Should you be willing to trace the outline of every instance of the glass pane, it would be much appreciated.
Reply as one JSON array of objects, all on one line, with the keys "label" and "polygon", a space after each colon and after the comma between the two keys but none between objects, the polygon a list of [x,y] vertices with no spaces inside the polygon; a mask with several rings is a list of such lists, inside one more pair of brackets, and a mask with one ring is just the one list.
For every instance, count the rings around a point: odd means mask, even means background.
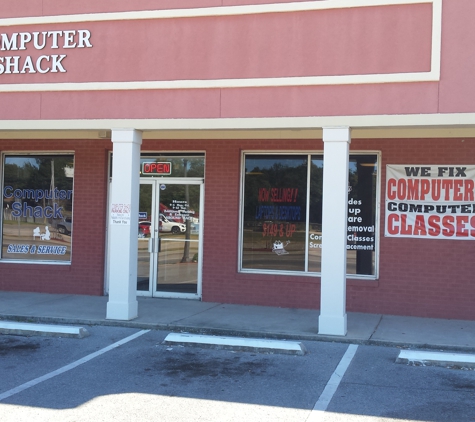
[{"label": "glass pane", "polygon": [[197,293],[198,274],[199,235],[200,213],[200,185],[178,184],[160,184],[160,201],[159,205],[160,215],[159,227],[160,237],[160,251],[158,255],[158,268],[157,291],[184,293]]},{"label": "glass pane", "polygon": [[306,205],[307,179],[307,156],[283,156],[247,155],[245,159],[244,202],[244,222],[242,260],[242,267],[250,269],[289,271],[305,271]]},{"label": "glass pane", "polygon": [[375,233],[376,215],[377,164],[377,155],[355,155],[350,157],[349,168],[348,218],[347,255],[347,274],[375,275],[375,253],[376,237]]},{"label": "glass pane", "polygon": [[149,291],[150,258],[150,254],[148,251],[148,243],[151,236],[151,226],[152,192],[152,185],[148,184],[140,184],[139,209],[138,238],[138,257],[137,280],[137,290],[144,291]]},{"label": "glass pane", "polygon": [[[347,274],[375,275],[375,229],[376,207],[377,165],[377,155],[350,155],[349,164],[348,212],[347,259]],[[310,208],[309,253],[309,272],[321,272],[322,216],[323,160],[323,156],[316,155],[312,157],[310,197]]]},{"label": "glass pane", "polygon": [[2,247],[2,258],[11,260],[50,261],[71,262],[71,242],[73,230],[72,208],[73,196],[74,155],[29,155],[27,156],[5,156],[4,165]]},{"label": "glass pane", "polygon": [[323,156],[312,156],[311,161],[310,192],[309,229],[309,265],[308,270],[311,272],[321,272],[322,219],[322,200],[323,178]]},{"label": "glass pane", "polygon": [[184,233],[175,235],[171,233],[161,236],[161,248],[158,257],[158,270],[157,291],[165,292],[188,293],[197,293],[198,271],[198,257],[199,249],[198,234],[190,234],[190,240],[185,240],[186,234]]}]

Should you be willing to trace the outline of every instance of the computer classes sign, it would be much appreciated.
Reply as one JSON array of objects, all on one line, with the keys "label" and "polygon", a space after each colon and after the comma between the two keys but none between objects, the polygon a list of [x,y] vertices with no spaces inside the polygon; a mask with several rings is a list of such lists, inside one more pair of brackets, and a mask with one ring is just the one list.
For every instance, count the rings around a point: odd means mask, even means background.
[{"label": "computer classes sign", "polygon": [[475,239],[475,166],[471,165],[387,165],[386,196],[386,220],[385,235],[389,237],[403,237],[437,239],[462,239],[471,240]]}]

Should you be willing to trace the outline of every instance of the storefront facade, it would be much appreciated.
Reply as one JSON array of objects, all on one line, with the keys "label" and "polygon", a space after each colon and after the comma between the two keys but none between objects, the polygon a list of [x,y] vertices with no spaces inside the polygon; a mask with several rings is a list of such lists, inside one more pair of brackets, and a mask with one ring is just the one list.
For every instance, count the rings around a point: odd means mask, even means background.
[{"label": "storefront facade", "polygon": [[8,14],[0,19],[0,142],[3,202],[0,290],[102,295],[109,294],[108,319],[133,319],[137,314],[137,295],[194,299],[203,301],[320,309],[319,333],[345,334],[347,311],[464,319],[474,319],[475,186],[475,85],[470,70],[474,60],[467,49],[475,33],[470,24],[475,8],[468,0],[426,0],[266,2],[250,5],[237,0],[222,4],[214,1],[182,2],[115,2],[108,6],[31,1],[26,5],[4,1]]}]

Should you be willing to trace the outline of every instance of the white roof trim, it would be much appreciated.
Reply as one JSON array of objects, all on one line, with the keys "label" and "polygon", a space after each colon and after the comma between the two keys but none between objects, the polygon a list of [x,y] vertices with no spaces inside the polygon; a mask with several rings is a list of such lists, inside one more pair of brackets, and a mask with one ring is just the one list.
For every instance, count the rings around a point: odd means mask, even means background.
[{"label": "white roof trim", "polygon": [[444,127],[475,128],[475,113],[454,113],[452,114],[428,114],[394,115],[337,116],[295,117],[249,118],[182,119],[107,119],[45,120],[0,120],[0,131],[8,131],[75,130],[109,130],[113,128],[132,128],[144,131],[177,130],[183,131],[202,130],[285,130],[316,129],[324,127],[341,126],[347,126],[351,128],[431,128]]},{"label": "white roof trim", "polygon": [[439,3],[441,8],[441,0],[324,0],[271,4],[229,6],[183,9],[152,10],[83,14],[48,16],[9,18],[0,19],[0,27],[8,26],[87,22],[127,20],[164,19],[221,16],[272,13],[280,13],[319,10],[366,7],[400,5],[415,4],[435,4]]}]

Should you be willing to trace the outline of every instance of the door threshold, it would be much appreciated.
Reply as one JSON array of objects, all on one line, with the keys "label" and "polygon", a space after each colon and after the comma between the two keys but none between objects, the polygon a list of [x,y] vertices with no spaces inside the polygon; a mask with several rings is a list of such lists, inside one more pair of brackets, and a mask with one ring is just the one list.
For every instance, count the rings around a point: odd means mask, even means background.
[{"label": "door threshold", "polygon": [[153,298],[162,299],[164,298],[169,299],[184,299],[201,300],[201,296],[197,294],[189,294],[179,293],[181,294],[175,293],[166,293],[162,294],[153,296]]}]

